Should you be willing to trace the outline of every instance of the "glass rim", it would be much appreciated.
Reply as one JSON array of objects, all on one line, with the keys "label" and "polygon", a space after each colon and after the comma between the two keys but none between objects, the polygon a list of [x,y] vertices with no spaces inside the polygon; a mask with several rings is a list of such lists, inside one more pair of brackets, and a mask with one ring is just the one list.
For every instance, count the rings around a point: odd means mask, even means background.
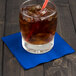
[{"label": "glass rim", "polygon": [[[23,5],[25,5],[25,3],[29,2],[30,1],[32,0],[27,0],[23,2],[20,6],[20,13],[23,15],[27,17],[32,19],[35,18],[35,17],[27,15],[26,13],[23,14],[22,9]],[[57,13],[56,7],[54,3],[49,0],[49,4],[50,2],[54,7],[56,11],[53,13],[44,17],[41,17],[39,18],[46,19],[52,16]],[[27,6],[28,5],[26,5],[26,6]]]}]

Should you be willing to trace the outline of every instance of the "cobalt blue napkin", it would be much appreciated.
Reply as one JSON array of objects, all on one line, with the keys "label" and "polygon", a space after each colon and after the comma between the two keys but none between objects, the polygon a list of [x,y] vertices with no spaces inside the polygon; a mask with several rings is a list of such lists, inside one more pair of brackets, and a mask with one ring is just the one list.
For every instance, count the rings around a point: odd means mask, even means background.
[{"label": "cobalt blue napkin", "polygon": [[56,33],[55,36],[55,43],[53,49],[46,53],[42,54],[32,54],[23,49],[21,43],[21,33],[19,32],[20,33],[13,34],[2,38],[2,39],[8,47],[12,53],[16,58],[20,64],[21,64],[24,69],[29,69],[34,67],[41,63],[49,62],[50,61],[61,57],[68,54],[75,52],[61,37]]}]

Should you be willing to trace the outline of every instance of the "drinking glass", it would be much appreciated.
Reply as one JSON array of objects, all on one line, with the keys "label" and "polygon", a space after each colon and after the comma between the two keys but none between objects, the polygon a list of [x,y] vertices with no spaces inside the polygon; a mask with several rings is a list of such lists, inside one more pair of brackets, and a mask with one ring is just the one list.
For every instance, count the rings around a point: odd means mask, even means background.
[{"label": "drinking glass", "polygon": [[31,53],[38,54],[40,54],[45,53],[49,51],[53,48],[54,44],[54,36],[56,31],[57,21],[57,13],[55,4],[53,2],[49,1],[46,7],[46,9],[45,7],[42,11],[41,8],[44,2],[44,0],[27,0],[21,4],[20,8],[19,19],[20,27],[22,38],[22,47],[27,51]]}]

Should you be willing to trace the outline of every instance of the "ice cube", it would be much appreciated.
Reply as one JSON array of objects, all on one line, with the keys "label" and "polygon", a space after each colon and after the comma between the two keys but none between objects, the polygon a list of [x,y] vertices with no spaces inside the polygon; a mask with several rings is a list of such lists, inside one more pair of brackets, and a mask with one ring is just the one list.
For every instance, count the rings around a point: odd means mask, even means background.
[{"label": "ice cube", "polygon": [[44,8],[46,9],[41,10],[40,13],[41,15],[45,15],[47,13],[48,9]]},{"label": "ice cube", "polygon": [[29,11],[28,12],[27,14],[30,16],[34,14],[33,13]]},{"label": "ice cube", "polygon": [[38,17],[38,15],[34,14],[33,15],[34,17]]},{"label": "ice cube", "polygon": [[35,12],[36,9],[35,6],[32,6],[30,11],[33,12]]},{"label": "ice cube", "polygon": [[34,19],[35,21],[39,21],[40,19],[39,15],[37,14],[33,14]]},{"label": "ice cube", "polygon": [[37,4],[36,9],[41,9],[41,7],[42,6],[38,5]]}]

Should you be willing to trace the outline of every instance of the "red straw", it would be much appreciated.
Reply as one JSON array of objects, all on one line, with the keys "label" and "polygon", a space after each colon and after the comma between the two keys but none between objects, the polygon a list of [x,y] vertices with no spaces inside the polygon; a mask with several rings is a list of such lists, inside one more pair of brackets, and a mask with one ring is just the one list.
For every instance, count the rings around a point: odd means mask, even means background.
[{"label": "red straw", "polygon": [[46,7],[49,0],[45,0],[45,1],[41,9],[42,10]]}]

